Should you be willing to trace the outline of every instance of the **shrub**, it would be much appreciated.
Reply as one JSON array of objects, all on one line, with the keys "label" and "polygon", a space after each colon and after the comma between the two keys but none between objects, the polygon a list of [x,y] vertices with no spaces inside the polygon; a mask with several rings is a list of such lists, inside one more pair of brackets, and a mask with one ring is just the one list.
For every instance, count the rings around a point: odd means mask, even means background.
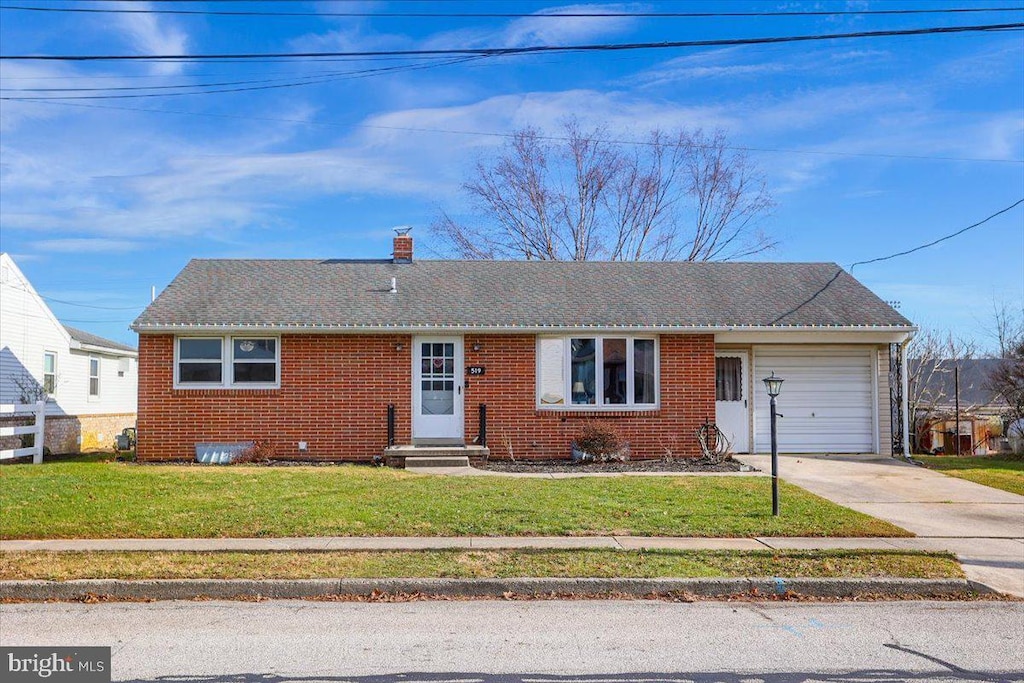
[{"label": "shrub", "polygon": [[243,464],[266,463],[273,459],[276,454],[276,448],[271,442],[262,440],[255,440],[252,446],[237,454],[232,458],[229,464]]},{"label": "shrub", "polygon": [[613,460],[628,460],[628,445],[624,442],[619,433],[612,425],[602,422],[590,422],[584,426],[573,442],[573,448],[593,457],[593,459],[602,462]]}]

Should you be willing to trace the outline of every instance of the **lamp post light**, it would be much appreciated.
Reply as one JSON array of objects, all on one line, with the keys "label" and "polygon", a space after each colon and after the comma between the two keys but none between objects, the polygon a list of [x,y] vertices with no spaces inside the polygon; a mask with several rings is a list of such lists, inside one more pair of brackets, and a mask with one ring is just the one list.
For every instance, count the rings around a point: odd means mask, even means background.
[{"label": "lamp post light", "polygon": [[772,500],[772,516],[779,516],[778,469],[777,416],[777,397],[781,390],[781,386],[784,380],[776,376],[773,370],[771,375],[763,380],[770,398],[771,458]]}]

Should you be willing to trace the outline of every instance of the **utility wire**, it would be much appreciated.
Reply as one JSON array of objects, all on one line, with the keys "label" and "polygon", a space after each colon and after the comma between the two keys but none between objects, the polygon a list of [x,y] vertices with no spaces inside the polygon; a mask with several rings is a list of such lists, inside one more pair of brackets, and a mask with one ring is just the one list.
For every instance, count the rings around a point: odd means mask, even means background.
[{"label": "utility wire", "polygon": [[[136,306],[118,307],[100,306],[64,300],[48,296],[35,291],[34,293],[44,300],[62,304],[86,308],[117,311],[124,310],[137,310],[146,307],[147,304]],[[32,294],[34,291],[25,287],[21,287],[5,283],[10,289]]]},{"label": "utility wire", "polygon": [[1011,205],[992,214],[980,221],[955,232],[944,236],[931,242],[917,246],[907,250],[884,256],[863,261],[856,262],[850,265],[849,270],[852,271],[854,267],[888,260],[913,253],[931,247],[960,235],[968,231],[978,227],[1024,203],[1024,197]]},{"label": "utility wire", "polygon": [[[386,67],[378,69],[366,69],[351,71],[337,71],[298,76],[294,74],[289,77],[203,83],[145,86],[86,87],[82,88],[10,88],[0,87],[0,92],[103,92],[126,91],[165,90],[223,87],[228,86],[292,82],[309,80],[314,82],[318,79],[331,80],[335,77],[342,76],[349,76],[395,70],[403,67]],[[465,60],[461,59],[443,63],[457,63]],[[82,76],[88,80],[90,76]],[[408,67],[421,65],[415,64]]]},{"label": "utility wire", "polygon": [[100,306],[58,299],[40,294],[39,296],[44,299],[51,302],[84,308],[114,311],[141,310],[149,304],[133,306],[122,307]]},{"label": "utility wire", "polygon": [[421,12],[417,11],[385,12],[352,11],[344,12],[328,11],[318,12],[247,10],[192,9],[126,9],[122,8],[48,7],[17,5],[1,5],[0,10],[35,12],[192,15],[258,17],[339,17],[362,18],[590,18],[732,18],[751,17],[762,18],[854,15],[905,15],[956,14],[1024,11],[1024,7],[1004,7],[870,10],[744,12],[616,12],[539,10],[533,13],[523,12]]},{"label": "utility wire", "polygon": [[[389,73],[422,70],[463,63],[484,58],[483,56],[468,56],[419,64],[414,64],[341,72],[332,77],[317,76],[281,83],[282,79],[272,79],[249,81],[247,83],[264,83],[264,85],[252,85],[241,87],[231,87],[204,89],[219,84],[206,84],[163,86],[129,86],[114,88],[20,89],[0,88],[0,92],[61,91],[67,92],[102,91],[149,91],[155,89],[172,89],[193,88],[187,92],[147,92],[143,94],[85,95],[58,95],[30,98],[35,101],[56,100],[134,99],[142,98],[218,94],[299,87],[374,76]],[[15,100],[24,98],[0,97],[0,100]]]},{"label": "utility wire", "polygon": [[[14,101],[84,108],[220,118],[248,121],[259,121],[344,128],[362,128],[403,132],[432,133],[482,137],[514,138],[516,134],[493,131],[480,131],[418,127],[388,126],[362,123],[346,124],[328,121],[313,121],[272,117],[248,116],[206,112],[202,112],[70,102],[58,99],[26,98],[0,98]],[[1024,159],[1005,159],[970,157],[958,157],[839,151],[739,146],[726,146],[727,149],[746,152],[820,155],[829,156],[938,161],[1007,163],[1024,164]],[[648,141],[610,139],[604,141],[611,144],[649,146],[655,144]],[[565,136],[539,135],[540,139],[552,141],[567,141]]]},{"label": "utility wire", "polygon": [[1024,23],[1015,23],[905,29],[791,36],[631,43],[617,44],[587,44],[558,46],[542,45],[495,48],[468,48],[319,52],[272,53],[234,53],[186,55],[0,55],[0,60],[13,61],[152,61],[173,60],[181,62],[200,62],[212,60],[289,59],[319,59],[337,57],[414,56],[504,56],[545,53],[606,52],[653,49],[672,49],[688,47],[709,47],[789,43],[844,39],[1001,31],[1018,31],[1024,27]]}]

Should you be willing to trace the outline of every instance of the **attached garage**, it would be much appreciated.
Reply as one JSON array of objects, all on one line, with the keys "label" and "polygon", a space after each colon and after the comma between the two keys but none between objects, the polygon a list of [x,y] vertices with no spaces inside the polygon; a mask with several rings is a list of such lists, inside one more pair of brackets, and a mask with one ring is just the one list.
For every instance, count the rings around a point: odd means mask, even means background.
[{"label": "attached garage", "polygon": [[[783,417],[779,421],[778,431],[779,451],[785,453],[870,453],[877,452],[876,379],[873,369],[877,366],[874,349],[814,347],[754,347],[754,379],[758,381],[773,371],[785,380],[778,401],[778,411]],[[754,426],[755,452],[770,452],[770,404],[762,389],[755,392]]]}]

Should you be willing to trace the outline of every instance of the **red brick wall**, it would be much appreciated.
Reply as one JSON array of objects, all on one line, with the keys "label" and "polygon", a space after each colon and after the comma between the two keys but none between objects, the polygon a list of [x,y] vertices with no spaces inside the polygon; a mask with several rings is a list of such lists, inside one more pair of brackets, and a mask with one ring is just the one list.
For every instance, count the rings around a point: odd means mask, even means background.
[{"label": "red brick wall", "polygon": [[[369,460],[387,445],[386,413],[389,402],[396,405],[396,442],[403,445],[411,442],[411,338],[407,336],[317,335],[284,335],[281,340],[281,388],[277,390],[173,390],[173,335],[140,335],[139,358],[138,456],[142,460],[192,459],[196,443],[258,440],[269,444],[278,458],[324,460]],[[630,443],[634,457],[662,457],[669,448],[677,456],[698,456],[695,430],[706,417],[714,418],[714,340],[712,335],[662,335],[660,339],[661,407],[656,412],[570,413],[536,410],[536,341],[534,335],[465,336],[465,365],[486,365],[486,375],[468,379],[465,397],[466,441],[471,443],[478,433],[478,404],[488,404],[488,441],[493,457],[508,457],[508,443],[517,458],[566,458],[572,438],[588,420],[598,419],[613,423]],[[308,441],[308,454],[298,452],[297,441]],[[480,343],[481,351],[473,351],[473,343]]]},{"label": "red brick wall", "polygon": [[[655,411],[633,412],[560,412],[536,409],[536,341],[534,336],[466,336],[465,343],[466,365],[485,365],[486,375],[470,379],[466,392],[466,434],[469,441],[479,433],[479,403],[487,403],[488,443],[492,457],[507,458],[510,443],[516,459],[568,458],[572,439],[588,421],[599,420],[613,425],[628,442],[634,458],[662,458],[669,448],[675,457],[700,455],[695,432],[705,418],[715,418],[714,335],[660,335],[660,408]],[[474,342],[481,345],[479,353],[472,350]]]},{"label": "red brick wall", "polygon": [[[396,441],[409,443],[411,411],[411,339],[405,336],[287,335],[281,338],[281,388],[277,390],[173,390],[173,335],[142,335],[139,339],[138,459],[143,460],[192,459],[196,443],[259,440],[271,444],[278,458],[324,460],[368,460],[387,446],[387,403],[396,403]],[[297,448],[298,441],[307,441],[309,450],[303,455]],[[395,349],[397,343],[404,345],[401,351]]]}]

